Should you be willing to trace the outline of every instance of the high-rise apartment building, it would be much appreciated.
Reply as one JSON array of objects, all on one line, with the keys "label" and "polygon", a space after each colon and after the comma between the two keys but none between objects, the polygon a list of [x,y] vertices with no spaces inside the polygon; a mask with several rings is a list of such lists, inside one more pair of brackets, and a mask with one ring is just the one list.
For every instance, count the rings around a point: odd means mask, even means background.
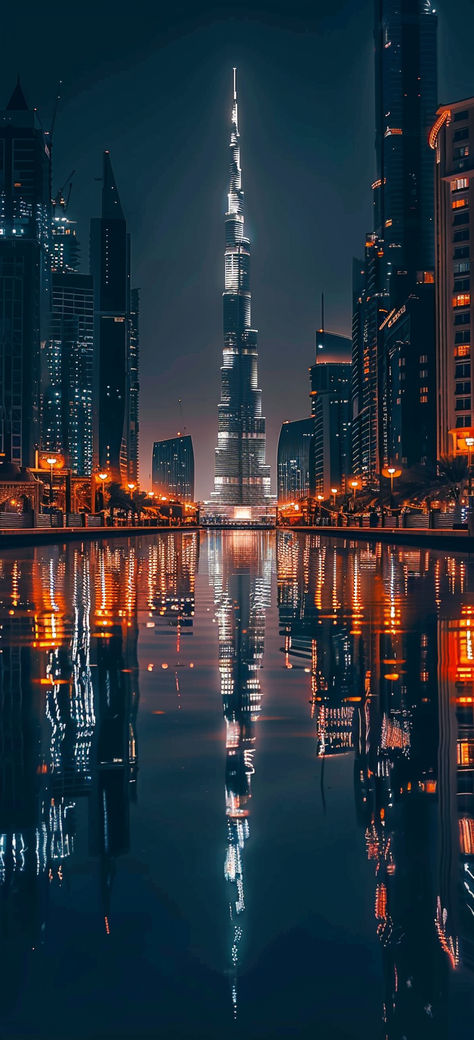
[{"label": "high-rise apartment building", "polygon": [[225,286],[223,296],[224,345],[221,372],[221,397],[218,409],[218,442],[215,459],[215,479],[212,497],[216,504],[228,506],[262,506],[270,499],[270,468],[265,463],[265,421],[261,409],[261,391],[258,387],[257,331],[252,327],[251,319],[250,264],[250,241],[244,235],[244,195],[241,184],[240,142],[235,68],[230,145],[230,178],[227,211],[225,217]]},{"label": "high-rise apartment building", "polygon": [[437,456],[449,454],[471,456],[473,445],[468,443],[474,436],[474,429],[471,387],[472,364],[471,357],[474,323],[470,275],[473,260],[474,162],[474,98],[439,107],[429,140],[436,156],[436,319],[437,341]]},{"label": "high-rise apartment building", "polygon": [[41,345],[47,338],[50,300],[50,250],[51,210],[49,137],[40,126],[35,112],[28,108],[19,80],[6,107],[0,114],[0,450],[7,460],[21,466],[34,466],[36,449],[40,443]]},{"label": "high-rise apartment building", "polygon": [[94,314],[94,296],[91,276],[71,271],[55,271],[52,275],[52,303],[50,333],[48,340],[48,355],[49,385],[43,396],[42,425],[44,450],[63,453],[73,474],[90,477],[92,470],[93,380]]},{"label": "high-rise apartment building", "polygon": [[313,454],[314,440],[314,419],[310,417],[301,420],[284,422],[281,428],[278,445],[277,458],[277,483],[278,503],[283,504],[300,500],[308,497],[311,493],[311,480],[314,468]]},{"label": "high-rise apartment building", "polygon": [[[101,216],[91,220],[90,262],[94,285],[95,364],[94,375],[94,464],[107,471],[114,481],[137,480],[138,431],[130,432],[130,422],[136,423],[138,410],[138,328],[137,317],[130,316],[130,240],[108,150],[103,155],[103,171]],[[133,407],[129,405],[129,395],[133,393]]]},{"label": "high-rise apartment building", "polygon": [[152,483],[153,489],[158,496],[164,496],[179,499],[183,501],[194,501],[194,455],[191,435],[185,435],[160,441],[154,443],[152,461]]},{"label": "high-rise apartment building", "polygon": [[351,433],[350,410],[352,345],[350,339],[318,329],[316,336],[316,363],[310,368],[311,402],[314,427],[314,471],[310,482],[314,490],[328,497],[333,486],[341,490],[351,471]]},{"label": "high-rise apartment building", "polygon": [[[434,413],[435,381],[434,312],[434,235],[433,160],[427,140],[437,104],[436,15],[430,0],[375,0],[376,178],[373,185],[374,233],[367,236],[366,256],[358,271],[354,286],[352,414],[354,471],[370,483],[385,465],[396,459],[406,466],[435,464],[434,439],[429,427]],[[416,373],[409,385],[402,377],[408,363]],[[397,324],[401,315],[407,315],[402,327]],[[395,369],[400,369],[400,380],[395,375]]]}]

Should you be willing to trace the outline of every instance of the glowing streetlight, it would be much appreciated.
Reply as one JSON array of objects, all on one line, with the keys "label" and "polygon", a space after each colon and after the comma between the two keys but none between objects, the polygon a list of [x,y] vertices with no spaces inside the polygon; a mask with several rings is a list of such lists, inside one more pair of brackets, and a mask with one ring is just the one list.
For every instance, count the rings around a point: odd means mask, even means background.
[{"label": "glowing streetlight", "polygon": [[358,478],[354,478],[350,480],[349,484],[352,489],[353,493],[353,500],[355,503],[356,491],[356,490],[360,487]]},{"label": "glowing streetlight", "polygon": [[335,508],[336,504],[336,497],[338,493],[338,488],[331,488],[330,491],[333,498],[333,508]]},{"label": "glowing streetlight", "polygon": [[382,473],[385,477],[390,479],[390,488],[391,500],[393,496],[393,484],[394,478],[397,478],[401,475],[402,471],[401,469],[392,465],[389,465],[382,470]]},{"label": "glowing streetlight", "polygon": [[135,488],[136,486],[134,482],[129,482],[127,485],[127,486],[131,493]]}]

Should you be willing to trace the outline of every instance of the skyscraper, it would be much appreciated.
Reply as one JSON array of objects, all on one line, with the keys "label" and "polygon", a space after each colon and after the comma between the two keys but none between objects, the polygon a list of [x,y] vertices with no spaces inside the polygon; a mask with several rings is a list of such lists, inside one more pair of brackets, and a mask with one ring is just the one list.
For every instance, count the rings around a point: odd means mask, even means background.
[{"label": "skyscraper", "polygon": [[185,501],[194,501],[194,455],[191,435],[186,435],[155,442],[153,447],[152,466],[152,483],[154,491],[159,495],[175,498]]},{"label": "skyscraper", "polygon": [[341,490],[344,482],[351,472],[351,434],[350,411],[351,363],[351,341],[347,338],[333,334],[321,329],[316,332],[316,362],[310,369],[312,415],[314,419],[314,468],[311,477],[312,488],[328,497],[332,486]]},{"label": "skyscraper", "polygon": [[[101,216],[91,220],[90,264],[94,283],[95,366],[94,385],[96,397],[94,405],[94,460],[96,465],[106,470],[115,481],[127,480],[129,476],[128,448],[130,440],[127,420],[129,415],[128,396],[131,384],[130,372],[130,240],[108,151],[104,151],[103,161],[102,203]],[[133,361],[138,357],[136,343],[133,350]]]},{"label": "skyscraper", "polygon": [[270,498],[270,468],[265,463],[265,420],[261,412],[261,391],[258,387],[257,331],[251,326],[251,300],[249,271],[250,257],[250,242],[244,235],[244,195],[241,185],[240,142],[235,68],[230,143],[230,177],[227,211],[225,217],[225,286],[223,296],[223,324],[224,338],[223,361],[221,369],[221,399],[218,408],[218,441],[215,460],[215,482],[212,497],[217,504],[225,506],[263,506]]},{"label": "skyscraper", "polygon": [[139,450],[139,302],[139,289],[132,289],[130,295],[131,301],[129,317],[129,352],[128,359],[126,432],[127,442],[127,469],[128,481],[138,482]]},{"label": "skyscraper", "polygon": [[43,395],[43,446],[46,450],[63,452],[72,473],[81,476],[90,476],[92,472],[93,380],[93,356],[94,334],[93,284],[91,276],[72,271],[55,271],[52,275],[52,306],[49,342],[50,362],[50,381],[48,392]]},{"label": "skyscraper", "polygon": [[[437,19],[430,0],[375,0],[376,179],[373,184],[374,232],[367,236],[366,256],[354,288],[352,418],[354,471],[370,482],[383,466],[395,459],[406,466],[434,464],[434,439],[428,428],[433,425],[435,385],[434,312],[434,221],[432,157],[427,140],[436,109],[437,87],[436,39]],[[402,328],[393,323],[407,312]],[[400,368],[400,378],[393,375]]]},{"label": "skyscraper", "polygon": [[304,499],[310,495],[312,487],[312,479],[314,471],[314,419],[310,417],[300,420],[282,423],[278,444],[277,461],[277,481],[278,503],[283,504]]},{"label": "skyscraper", "polygon": [[50,160],[49,139],[40,127],[35,112],[28,107],[19,80],[6,107],[0,114],[0,450],[8,460],[20,466],[34,465],[35,451],[40,441],[41,343],[47,338],[50,298]]},{"label": "skyscraper", "polygon": [[470,215],[474,206],[474,163],[472,142],[474,138],[474,98],[447,105],[441,106],[430,137],[431,144],[436,153],[436,273],[437,312],[436,317],[437,341],[437,441],[438,457],[445,454],[471,455],[474,430],[471,385],[471,361],[473,318],[470,277],[473,248],[470,237],[471,220]]}]

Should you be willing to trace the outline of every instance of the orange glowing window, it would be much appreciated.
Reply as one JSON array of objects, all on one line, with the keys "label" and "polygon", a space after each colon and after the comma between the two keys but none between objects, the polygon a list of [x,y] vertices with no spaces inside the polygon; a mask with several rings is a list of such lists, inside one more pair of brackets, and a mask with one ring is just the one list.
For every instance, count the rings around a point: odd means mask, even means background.
[{"label": "orange glowing window", "polygon": [[464,190],[468,188],[468,179],[464,177],[462,178],[458,178],[454,179],[451,183],[451,192],[457,191]]},{"label": "orange glowing window", "polygon": [[470,306],[471,298],[470,293],[458,293],[452,297],[452,304],[453,308]]},{"label": "orange glowing window", "polygon": [[462,344],[456,346],[454,350],[454,357],[457,358],[462,357],[466,357],[470,355],[470,344]]},{"label": "orange glowing window", "polygon": [[434,272],[432,271],[424,271],[423,274],[423,282],[426,284],[433,284],[434,282]]},{"label": "orange glowing window", "polygon": [[452,209],[458,209],[466,207],[468,204],[468,200],[466,197],[463,197],[459,198],[453,199],[452,204]]},{"label": "orange glowing window", "polygon": [[473,741],[462,740],[457,742],[457,764],[461,766],[469,766],[474,764],[474,746]]},{"label": "orange glowing window", "polygon": [[463,854],[468,855],[472,855],[474,852],[474,820],[470,818],[459,818],[459,831],[460,849]]},{"label": "orange glowing window", "polygon": [[392,226],[393,222],[392,218],[388,218],[385,222],[385,227],[387,228]]}]

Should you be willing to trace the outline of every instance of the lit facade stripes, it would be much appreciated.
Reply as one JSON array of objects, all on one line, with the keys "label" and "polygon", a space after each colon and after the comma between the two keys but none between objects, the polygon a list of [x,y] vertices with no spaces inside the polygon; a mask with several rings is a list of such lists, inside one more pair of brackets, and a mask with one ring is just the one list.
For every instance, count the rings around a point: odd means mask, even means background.
[{"label": "lit facade stripes", "polygon": [[303,499],[309,496],[311,492],[311,476],[313,468],[314,422],[311,417],[306,419],[283,423],[278,441],[277,468],[278,498],[279,505]]},{"label": "lit facade stripes", "polygon": [[435,189],[436,199],[436,283],[437,377],[437,456],[449,454],[469,455],[471,450],[466,443],[466,438],[474,437],[473,413],[471,387],[472,365],[473,309],[471,301],[471,274],[474,197],[474,97],[439,109],[430,140],[436,155]]},{"label": "lit facade stripes", "polygon": [[221,371],[221,397],[218,409],[218,442],[215,458],[215,479],[212,497],[216,504],[234,506],[239,505],[262,506],[270,499],[270,468],[265,463],[265,421],[261,409],[261,391],[258,387],[257,331],[251,326],[251,300],[249,271],[250,253],[250,242],[244,235],[244,195],[241,185],[240,144],[236,82],[236,69],[234,79],[230,148],[230,178],[227,212],[225,218],[225,286],[223,296],[224,349]]},{"label": "lit facade stripes", "polygon": [[351,425],[350,418],[351,362],[352,349],[350,339],[318,329],[316,336],[316,363],[310,368],[311,402],[314,426],[314,439],[312,485],[315,491],[329,496],[331,487],[343,488],[346,477],[351,474]]}]

